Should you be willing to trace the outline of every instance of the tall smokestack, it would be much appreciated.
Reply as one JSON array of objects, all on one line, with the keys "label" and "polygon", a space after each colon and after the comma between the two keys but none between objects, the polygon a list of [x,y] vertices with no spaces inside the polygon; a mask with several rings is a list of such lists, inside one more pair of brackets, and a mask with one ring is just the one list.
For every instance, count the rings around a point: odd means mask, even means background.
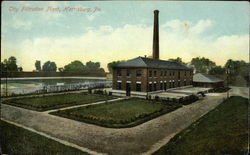
[{"label": "tall smokestack", "polygon": [[158,16],[159,12],[158,10],[154,10],[154,23],[153,38],[153,59],[159,59],[159,31]]}]

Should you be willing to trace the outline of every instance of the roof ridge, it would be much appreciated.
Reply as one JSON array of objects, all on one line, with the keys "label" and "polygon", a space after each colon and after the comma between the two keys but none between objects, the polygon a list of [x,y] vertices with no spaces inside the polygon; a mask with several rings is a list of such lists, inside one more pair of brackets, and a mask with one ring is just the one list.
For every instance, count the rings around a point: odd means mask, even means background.
[{"label": "roof ridge", "polygon": [[144,60],[143,60],[141,56],[140,57],[139,55],[140,61],[141,59],[144,64],[144,65],[148,66],[147,65]]}]

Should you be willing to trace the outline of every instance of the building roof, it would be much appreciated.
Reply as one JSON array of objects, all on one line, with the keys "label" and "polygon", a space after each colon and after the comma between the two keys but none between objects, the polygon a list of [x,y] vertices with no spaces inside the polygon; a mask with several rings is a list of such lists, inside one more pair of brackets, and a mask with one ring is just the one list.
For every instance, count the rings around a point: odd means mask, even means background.
[{"label": "building roof", "polygon": [[212,75],[210,75],[203,73],[197,73],[195,74],[194,74],[193,78],[193,82],[197,82],[208,83],[213,83],[222,82],[225,80],[216,77]]},{"label": "building roof", "polygon": [[173,61],[160,60],[151,58],[143,57],[139,57],[123,62],[120,63],[113,67],[115,68],[132,67],[150,68],[156,68],[173,69],[192,70],[193,70],[193,68],[183,64]]}]

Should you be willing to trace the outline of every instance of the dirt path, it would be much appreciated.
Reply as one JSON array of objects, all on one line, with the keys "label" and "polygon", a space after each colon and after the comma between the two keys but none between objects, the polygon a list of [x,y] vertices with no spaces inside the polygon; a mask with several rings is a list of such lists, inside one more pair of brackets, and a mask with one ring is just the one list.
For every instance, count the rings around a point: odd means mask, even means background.
[{"label": "dirt path", "polygon": [[2,118],[22,125],[51,136],[80,146],[98,152],[118,155],[137,154],[149,154],[155,151],[168,141],[172,137],[179,132],[188,126],[193,122],[221,103],[222,100],[225,94],[224,95],[212,96],[208,96],[201,100],[192,104],[176,110],[175,111],[157,118],[135,127],[122,129],[114,129],[101,127],[97,126],[51,115],[45,113],[28,110],[8,105],[2,105]]}]

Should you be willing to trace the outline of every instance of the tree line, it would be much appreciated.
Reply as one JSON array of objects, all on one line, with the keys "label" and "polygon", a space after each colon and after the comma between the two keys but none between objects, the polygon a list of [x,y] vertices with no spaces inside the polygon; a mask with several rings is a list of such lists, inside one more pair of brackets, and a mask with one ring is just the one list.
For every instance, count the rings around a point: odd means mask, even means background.
[{"label": "tree line", "polygon": [[[95,62],[89,61],[85,64],[82,62],[78,60],[75,60],[68,64],[63,67],[58,68],[58,71],[61,72],[105,72],[104,69],[100,67],[100,62]],[[43,71],[44,72],[56,72],[57,70],[57,66],[55,62],[48,61],[44,63],[42,67],[41,66],[41,61],[37,60],[36,59],[35,66],[35,70],[33,71],[39,72]]]},{"label": "tree line", "polygon": [[[47,61],[42,65],[40,60],[36,60],[34,66],[35,66],[35,70],[32,71],[35,72],[56,72],[57,70],[60,72],[105,72],[105,70],[100,66],[100,62],[95,62],[89,61],[85,64],[82,62],[78,60],[73,61],[63,67],[58,68],[55,62],[51,61]],[[1,61],[0,71],[3,72],[21,72],[23,71],[22,67],[17,65],[17,59],[13,56],[12,56],[7,59],[5,59],[2,63]]]}]

